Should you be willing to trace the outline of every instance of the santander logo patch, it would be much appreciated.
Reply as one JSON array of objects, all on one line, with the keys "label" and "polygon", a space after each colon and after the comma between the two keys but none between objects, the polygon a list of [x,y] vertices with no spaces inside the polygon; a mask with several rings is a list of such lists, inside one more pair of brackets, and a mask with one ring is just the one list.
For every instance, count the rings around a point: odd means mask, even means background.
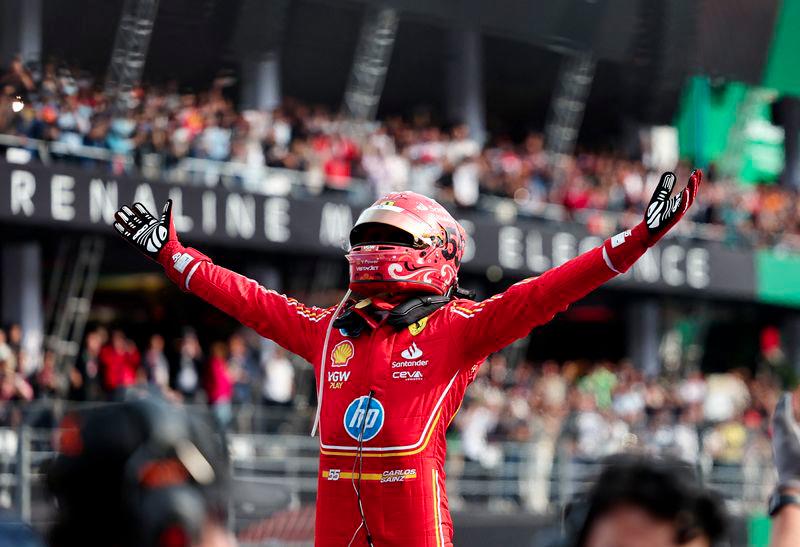
[{"label": "santander logo patch", "polygon": [[412,342],[411,346],[410,346],[405,350],[401,352],[401,356],[405,359],[409,360],[418,359],[423,356],[423,352],[416,344]]},{"label": "santander logo patch", "polygon": [[[423,356],[423,351],[413,342],[409,347],[404,350],[400,354],[403,360],[399,361],[393,361],[391,364],[391,368],[424,367],[428,365],[429,361],[426,359],[421,359]],[[399,376],[394,376],[392,377],[399,378]],[[421,379],[421,375],[420,377],[416,379]]]}]

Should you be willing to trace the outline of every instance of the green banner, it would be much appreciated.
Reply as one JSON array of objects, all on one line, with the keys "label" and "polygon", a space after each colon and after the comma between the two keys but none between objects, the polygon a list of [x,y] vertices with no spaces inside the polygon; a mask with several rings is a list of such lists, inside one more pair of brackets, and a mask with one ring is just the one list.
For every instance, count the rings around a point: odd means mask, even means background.
[{"label": "green banner", "polygon": [[800,255],[794,254],[778,253],[772,250],[763,250],[756,253],[756,266],[755,270],[756,278],[756,296],[762,302],[796,307],[800,307],[800,259]]},{"label": "green banner", "polygon": [[685,88],[680,109],[676,121],[679,137],[679,150],[681,158],[689,158],[695,166],[705,167],[710,163],[715,163],[722,174],[745,183],[764,183],[776,181],[784,168],[784,130],[773,124],[771,118],[771,105],[779,96],[774,90],[750,86],[740,82],[730,82],[712,86],[706,77],[697,76],[690,79]]},{"label": "green banner", "polygon": [[781,93],[800,97],[800,70],[798,70],[798,52],[800,52],[800,34],[797,30],[800,23],[800,0],[783,0],[781,6],[777,20],[763,79],[763,85],[777,90]]},{"label": "green banner", "polygon": [[696,166],[706,167],[708,163],[716,161],[725,151],[729,133],[735,122],[739,105],[745,97],[748,88],[744,83],[734,82],[719,86],[712,86],[706,76],[696,76],[689,79],[684,89],[680,107],[675,124],[679,134],[679,153],[682,158],[691,158]]},{"label": "green banner", "polygon": [[778,98],[776,91],[763,88],[750,88],[738,110],[737,122],[730,132],[728,145],[723,159],[727,164],[726,172],[737,177],[739,181],[749,183],[775,182],[784,169],[784,129],[771,123],[772,105]]}]

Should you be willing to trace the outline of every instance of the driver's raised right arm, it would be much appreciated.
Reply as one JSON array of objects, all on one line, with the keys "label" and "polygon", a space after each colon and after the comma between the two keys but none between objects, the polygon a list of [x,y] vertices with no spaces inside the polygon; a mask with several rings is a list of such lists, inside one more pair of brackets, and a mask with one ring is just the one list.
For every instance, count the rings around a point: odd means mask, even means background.
[{"label": "driver's raised right arm", "polygon": [[[195,258],[186,269],[183,279],[176,280],[181,288],[197,296],[278,344],[314,364],[317,359],[314,350],[332,310],[306,306],[294,299],[265,288],[255,281],[211,262],[208,258],[193,249],[185,249],[186,254],[197,253],[202,259]],[[174,266],[168,265],[166,270]]]},{"label": "driver's raised right arm", "polygon": [[122,237],[145,255],[163,266],[168,277],[183,290],[196,295],[261,334],[315,365],[316,359],[315,349],[333,310],[306,306],[295,300],[265,288],[253,280],[213,263],[210,258],[195,249],[184,247],[178,240],[172,220],[171,202],[167,202],[159,219],[155,217],[140,204],[122,208],[116,215],[115,227]]}]

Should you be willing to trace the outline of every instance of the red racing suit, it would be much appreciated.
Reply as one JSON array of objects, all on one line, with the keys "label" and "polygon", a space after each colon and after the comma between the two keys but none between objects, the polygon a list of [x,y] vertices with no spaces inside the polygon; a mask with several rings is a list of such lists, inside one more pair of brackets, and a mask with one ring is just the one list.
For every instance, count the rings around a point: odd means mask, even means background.
[{"label": "red racing suit", "polygon": [[[169,243],[166,273],[184,288],[313,364],[317,382],[323,382],[320,430],[320,458],[315,538],[317,546],[346,547],[362,522],[352,481],[359,478],[366,521],[376,546],[436,547],[453,545],[453,530],[445,487],[445,431],[458,410],[463,397],[481,362],[490,354],[529,333],[532,328],[550,321],[554,315],[630,266],[647,249],[645,227],[641,226],[610,239],[600,246],[541,275],[517,283],[504,292],[483,301],[453,300],[416,324],[399,331],[385,324],[350,338],[333,328],[325,356],[321,355],[326,332],[335,310],[311,307],[264,288],[256,282],[217,265],[196,250],[183,248],[177,241]],[[362,467],[355,467],[359,436],[364,430]],[[362,527],[352,545],[367,545]],[[324,377],[320,377],[321,360],[325,360]]]}]

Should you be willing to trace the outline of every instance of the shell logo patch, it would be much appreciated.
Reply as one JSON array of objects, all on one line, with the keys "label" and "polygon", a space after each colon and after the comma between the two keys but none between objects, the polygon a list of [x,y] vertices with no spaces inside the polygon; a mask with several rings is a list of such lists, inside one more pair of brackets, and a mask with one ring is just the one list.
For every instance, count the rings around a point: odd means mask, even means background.
[{"label": "shell logo patch", "polygon": [[342,367],[347,366],[349,362],[353,357],[355,353],[355,349],[351,341],[347,340],[344,340],[335,345],[331,352],[332,367]]},{"label": "shell logo patch", "polygon": [[416,336],[426,328],[428,320],[428,317],[425,317],[407,327],[412,336]]}]

